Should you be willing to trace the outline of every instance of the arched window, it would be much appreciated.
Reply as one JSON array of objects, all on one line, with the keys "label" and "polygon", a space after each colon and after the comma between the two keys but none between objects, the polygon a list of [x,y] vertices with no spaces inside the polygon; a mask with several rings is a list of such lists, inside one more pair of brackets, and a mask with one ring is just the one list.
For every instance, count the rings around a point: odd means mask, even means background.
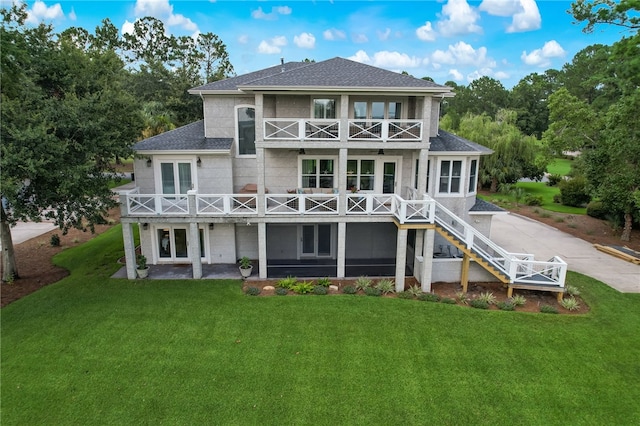
[{"label": "arched window", "polygon": [[238,155],[256,155],[255,140],[255,108],[251,107],[237,107],[237,131],[238,151]]}]

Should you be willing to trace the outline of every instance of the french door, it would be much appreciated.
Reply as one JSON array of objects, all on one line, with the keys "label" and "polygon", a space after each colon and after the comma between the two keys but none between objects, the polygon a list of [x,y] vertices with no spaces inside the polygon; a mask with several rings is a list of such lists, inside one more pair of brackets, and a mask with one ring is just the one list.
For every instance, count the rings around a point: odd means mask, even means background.
[{"label": "french door", "polygon": [[[163,261],[178,261],[188,259],[190,254],[189,239],[189,233],[187,227],[173,226],[156,228],[157,248],[157,252],[158,260]],[[199,228],[200,256],[205,259],[205,246],[204,229]]]},{"label": "french door", "polygon": [[309,225],[301,225],[300,230],[300,257],[332,257],[332,224],[311,224]]}]

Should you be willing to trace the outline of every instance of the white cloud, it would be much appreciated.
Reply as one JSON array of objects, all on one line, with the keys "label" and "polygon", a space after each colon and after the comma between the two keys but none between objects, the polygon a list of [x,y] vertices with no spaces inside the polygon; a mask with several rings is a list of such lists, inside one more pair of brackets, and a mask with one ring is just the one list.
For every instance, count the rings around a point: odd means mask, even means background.
[{"label": "white cloud", "polygon": [[495,73],[494,76],[496,79],[506,79],[510,78],[510,74],[507,73],[502,71],[499,71]]},{"label": "white cloud", "polygon": [[365,34],[359,33],[355,33],[353,34],[352,35],[352,41],[355,43],[364,43],[368,42],[368,38]]},{"label": "white cloud", "polygon": [[382,41],[386,41],[389,37],[391,33],[391,29],[389,28],[387,28],[383,31],[377,30],[376,32],[379,40]]},{"label": "white cloud", "polygon": [[173,14],[173,7],[169,2],[169,0],[137,0],[134,10],[135,16],[139,18],[143,17],[150,16],[163,21],[166,26],[171,27],[179,27],[188,31],[198,32],[198,26],[190,19],[181,14]]},{"label": "white cloud", "polygon": [[285,46],[287,45],[287,41],[286,37],[282,36],[277,36],[269,40],[264,40],[259,44],[258,49],[258,53],[269,54],[274,54],[281,53],[281,47]]},{"label": "white cloud", "polygon": [[514,32],[521,32],[535,30],[539,29],[541,26],[541,16],[536,3],[535,0],[519,0],[523,10],[513,15],[512,24],[507,28],[507,32],[511,33]]},{"label": "white cloud", "polygon": [[368,64],[372,63],[370,58],[364,50],[358,50],[355,55],[348,57],[347,59],[358,62]]},{"label": "white cloud", "polygon": [[412,68],[418,67],[422,64],[423,60],[414,56],[412,57],[404,53],[385,51],[379,51],[374,54],[372,62],[373,65],[378,67],[395,69]]},{"label": "white cloud", "polygon": [[437,50],[432,53],[431,58],[434,63],[445,64],[466,65],[483,66],[492,68],[496,66],[495,61],[491,58],[487,57],[487,51],[486,47],[482,47],[475,49],[470,45],[462,41],[461,41],[453,45],[449,45],[447,51]]},{"label": "white cloud", "polygon": [[525,64],[534,66],[545,67],[551,65],[551,58],[563,57],[567,52],[561,47],[559,43],[554,40],[552,40],[545,43],[541,49],[536,49],[527,54],[526,50],[522,52],[521,59]]},{"label": "white cloud", "polygon": [[522,9],[520,5],[520,0],[483,0],[479,7],[479,10],[495,16],[507,17],[512,16],[518,12],[520,12]]},{"label": "white cloud", "polygon": [[68,16],[70,20],[75,21],[77,20],[77,16],[74,9],[72,7],[72,9]]},{"label": "white cloud", "polygon": [[437,23],[439,31],[443,35],[448,36],[473,33],[482,33],[482,28],[475,23],[480,17],[479,13],[468,4],[466,0],[450,0],[443,6],[441,16],[444,18]]},{"label": "white cloud", "polygon": [[324,39],[329,41],[342,40],[346,39],[346,35],[345,32],[334,28],[324,30],[323,35]]},{"label": "white cloud", "polygon": [[247,44],[249,41],[249,36],[245,34],[241,34],[237,39],[237,41],[241,44]]},{"label": "white cloud", "polygon": [[436,38],[436,32],[433,30],[431,22],[427,21],[426,20],[425,24],[417,29],[416,30],[416,34],[419,39],[423,41],[434,41]]},{"label": "white cloud", "polygon": [[45,20],[49,21],[57,19],[63,19],[64,15],[60,3],[56,3],[55,5],[51,6],[47,6],[43,1],[37,0],[33,5],[31,9],[27,10],[27,14],[26,23],[32,24],[36,25]]},{"label": "white cloud", "polygon": [[133,34],[134,32],[134,23],[127,20],[126,19],[123,25],[122,24],[121,33],[124,34]]},{"label": "white cloud", "polygon": [[315,42],[316,40],[314,35],[309,33],[304,32],[299,35],[294,36],[294,43],[298,48],[313,49],[315,46]]},{"label": "white cloud", "polygon": [[287,6],[280,6],[278,7],[272,7],[271,13],[265,13],[260,6],[257,10],[252,11],[251,15],[254,19],[269,20],[277,20],[279,15],[291,15],[292,9]]},{"label": "white cloud", "polygon": [[493,71],[489,68],[482,68],[477,70],[476,70],[471,73],[467,75],[467,81],[471,82],[484,76],[491,76]]},{"label": "white cloud", "polygon": [[464,78],[463,74],[456,69],[450,69],[448,75],[450,75],[454,81],[462,81]]}]

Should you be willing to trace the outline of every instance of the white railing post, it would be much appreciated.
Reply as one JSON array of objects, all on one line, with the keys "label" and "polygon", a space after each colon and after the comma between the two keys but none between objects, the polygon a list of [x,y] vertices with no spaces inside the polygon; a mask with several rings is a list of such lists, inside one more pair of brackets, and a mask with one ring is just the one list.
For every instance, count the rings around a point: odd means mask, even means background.
[{"label": "white railing post", "polygon": [[517,277],[517,269],[519,265],[519,261],[518,259],[511,256],[509,258],[505,258],[506,268],[505,268],[508,272],[509,277],[511,281],[514,281]]},{"label": "white railing post", "polygon": [[304,214],[306,206],[306,199],[304,194],[299,194],[298,197],[298,209],[300,214]]},{"label": "white railing post", "polygon": [[403,224],[405,223],[407,213],[407,205],[406,201],[402,201],[400,204],[400,223]]},{"label": "white railing post", "polygon": [[298,122],[298,137],[300,141],[304,141],[306,138],[306,128],[305,119],[299,119]]},{"label": "white railing post", "polygon": [[196,197],[197,191],[195,190],[188,190],[187,192],[188,204],[187,202],[188,208],[188,214],[191,215],[195,216],[197,214],[196,201]]},{"label": "white railing post", "polygon": [[472,229],[469,225],[465,225],[465,242],[467,246],[467,248],[471,249],[473,248],[474,238],[474,234]]},{"label": "white railing post", "polygon": [[391,122],[387,120],[382,120],[381,123],[381,135],[382,141],[386,141],[388,139],[389,135],[389,127]]},{"label": "white railing post", "polygon": [[119,198],[121,214],[122,217],[126,217],[129,213],[129,192],[125,191],[120,191],[119,194]]},{"label": "white railing post", "polygon": [[153,195],[152,195],[154,199],[155,209],[156,214],[162,214],[162,201],[163,195],[161,194],[155,194]]},{"label": "white railing post", "polygon": [[231,205],[232,199],[235,198],[235,195],[230,195],[232,196],[225,196],[222,198],[223,204],[223,210],[224,214],[230,214],[232,206],[231,208]]}]

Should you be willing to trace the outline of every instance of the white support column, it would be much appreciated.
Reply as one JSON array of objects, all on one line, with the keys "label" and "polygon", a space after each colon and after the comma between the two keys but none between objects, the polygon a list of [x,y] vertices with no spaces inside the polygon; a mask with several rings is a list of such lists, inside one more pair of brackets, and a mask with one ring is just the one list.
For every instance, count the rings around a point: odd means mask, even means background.
[{"label": "white support column", "polygon": [[349,130],[348,124],[349,110],[349,95],[342,94],[340,100],[340,142],[345,144],[348,140]]},{"label": "white support column", "polygon": [[132,223],[128,222],[122,222],[122,228],[126,263],[127,279],[132,280],[136,278],[136,266],[135,243],[132,228]]},{"label": "white support column", "polygon": [[338,214],[345,217],[347,209],[347,164],[348,150],[344,148],[339,149],[338,170]]},{"label": "white support column", "polygon": [[189,225],[190,233],[189,238],[190,258],[192,265],[193,279],[202,279],[202,262],[200,254],[201,252],[199,232],[199,228],[198,223],[190,223]]},{"label": "white support column", "polygon": [[423,253],[423,244],[425,231],[417,228],[414,246],[414,254],[413,265],[414,277],[419,281],[421,280],[421,276],[422,275],[418,276],[418,268],[415,266],[418,262],[417,258],[422,257]]},{"label": "white support column", "polygon": [[423,253],[423,264],[421,280],[421,287],[423,292],[431,292],[431,280],[433,264],[433,255],[435,236],[435,229],[427,229],[424,234]]},{"label": "white support column", "polygon": [[256,148],[256,152],[257,184],[257,198],[256,202],[258,216],[265,216],[266,209],[265,196],[265,180],[264,176],[265,164],[265,152],[264,148]]},{"label": "white support column", "polygon": [[407,229],[398,228],[397,233],[396,265],[395,281],[396,285],[396,292],[404,292],[405,280],[406,258],[407,234]]},{"label": "white support column", "polygon": [[428,172],[427,168],[428,164],[428,149],[421,149],[419,153],[418,171],[418,175],[417,190],[419,199],[421,199],[424,194],[428,193],[429,189],[426,185],[426,177]]},{"label": "white support column", "polygon": [[258,261],[259,263],[259,276],[262,280],[267,278],[267,269],[266,236],[266,223],[260,222],[258,225],[258,249],[259,257]]},{"label": "white support column", "polygon": [[346,222],[338,222],[338,230],[337,253],[337,278],[345,278],[345,266],[346,244]]},{"label": "white support column", "polygon": [[[422,116],[423,126],[422,136],[424,141],[428,142],[430,137],[432,134],[431,124],[432,122],[432,111],[433,105],[432,96],[428,95],[424,97],[423,106]],[[437,133],[437,129],[433,134]]]}]

